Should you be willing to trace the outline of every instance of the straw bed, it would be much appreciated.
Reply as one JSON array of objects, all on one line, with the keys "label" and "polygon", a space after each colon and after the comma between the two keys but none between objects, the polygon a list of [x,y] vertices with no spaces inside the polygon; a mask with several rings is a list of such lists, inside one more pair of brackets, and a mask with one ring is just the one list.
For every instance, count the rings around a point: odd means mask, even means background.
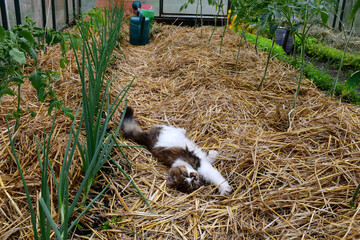
[{"label": "straw bed", "polygon": [[[149,201],[152,208],[152,213],[132,186],[115,166],[107,163],[90,192],[92,198],[112,179],[110,189],[101,197],[80,222],[83,229],[78,229],[70,236],[75,239],[140,239],[360,239],[359,207],[351,208],[349,202],[360,179],[360,126],[359,107],[329,99],[310,82],[304,80],[291,126],[288,118],[296,88],[296,71],[287,64],[271,59],[267,76],[261,91],[255,91],[263,75],[266,61],[266,53],[256,54],[252,45],[242,46],[237,71],[235,65],[239,36],[231,32],[226,32],[222,53],[219,54],[221,29],[216,30],[212,40],[208,42],[212,29],[204,27],[204,37],[200,39],[200,29],[155,24],[156,33],[147,46],[132,46],[126,40],[121,42],[124,55],[119,54],[116,61],[109,69],[109,75],[120,73],[112,87],[114,97],[136,75],[135,80],[127,96],[129,105],[133,107],[142,127],[147,129],[156,124],[167,124],[185,128],[189,137],[205,150],[217,150],[220,155],[215,165],[229,181],[234,191],[229,197],[219,196],[215,186],[205,186],[190,194],[185,194],[166,187],[165,181],[168,169],[157,162],[145,148],[123,148],[133,165],[133,169],[125,162],[119,150],[114,150],[113,159],[123,166]],[[10,159],[9,142],[4,118],[14,106],[11,97],[3,100],[0,107],[1,126],[0,175],[0,239],[32,239],[29,215],[21,181],[15,165]],[[33,134],[41,138],[43,132],[49,133],[52,118],[47,115],[47,107],[36,101],[34,90],[25,84],[23,91],[24,109],[28,106],[38,114],[34,119],[28,113],[21,118],[21,127],[16,135],[17,151],[35,204],[39,196],[41,175],[36,157],[36,146]],[[81,87],[72,55],[71,65],[61,73],[61,81],[56,83],[57,95],[65,100],[65,105],[75,110],[80,102]],[[58,115],[50,156],[55,172],[59,172],[71,121],[64,116]],[[59,70],[58,61],[62,51],[56,47],[41,58],[43,66],[53,70]],[[70,196],[74,194],[83,175],[80,169],[80,159],[77,155],[72,168],[70,178]],[[120,111],[113,121],[120,121]],[[56,193],[52,191],[52,198],[56,200]],[[120,143],[132,143],[119,139]]]}]

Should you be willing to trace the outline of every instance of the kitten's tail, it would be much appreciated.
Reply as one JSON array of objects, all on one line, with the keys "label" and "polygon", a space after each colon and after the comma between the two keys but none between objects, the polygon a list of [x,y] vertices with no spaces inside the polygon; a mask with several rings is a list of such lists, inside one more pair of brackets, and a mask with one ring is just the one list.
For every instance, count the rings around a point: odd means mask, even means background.
[{"label": "kitten's tail", "polygon": [[148,144],[148,134],[142,130],[135,118],[134,115],[134,111],[131,107],[127,107],[122,125],[122,128],[124,132],[126,138],[128,138],[139,144],[147,146]]}]

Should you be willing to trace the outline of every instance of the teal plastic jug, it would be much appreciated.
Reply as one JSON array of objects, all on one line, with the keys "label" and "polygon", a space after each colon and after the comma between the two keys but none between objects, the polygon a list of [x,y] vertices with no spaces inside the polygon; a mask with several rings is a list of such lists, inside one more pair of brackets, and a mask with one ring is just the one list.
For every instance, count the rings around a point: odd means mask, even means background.
[{"label": "teal plastic jug", "polygon": [[137,12],[137,16],[131,17],[130,20],[130,43],[134,45],[145,45],[149,43],[149,35],[150,30],[149,28],[150,22],[149,18],[144,17],[139,5],[137,5],[133,4],[133,8],[138,11]]}]

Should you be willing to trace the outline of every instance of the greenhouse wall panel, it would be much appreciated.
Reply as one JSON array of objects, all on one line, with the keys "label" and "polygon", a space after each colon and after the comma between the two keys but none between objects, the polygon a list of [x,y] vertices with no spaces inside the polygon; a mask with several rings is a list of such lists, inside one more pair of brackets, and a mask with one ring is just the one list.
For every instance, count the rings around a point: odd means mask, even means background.
[{"label": "greenhouse wall panel", "polygon": [[7,10],[8,16],[7,16],[9,27],[10,28],[16,25],[16,23],[15,8],[14,1],[5,1],[6,6],[8,11]]},{"label": "greenhouse wall panel", "polygon": [[62,27],[65,23],[65,2],[62,0],[55,0],[55,6],[56,12],[55,10],[56,22],[56,29],[58,29]]},{"label": "greenhouse wall panel", "polygon": [[87,12],[96,7],[96,0],[81,0],[81,11],[83,12]]},{"label": "greenhouse wall panel", "polygon": [[[186,3],[189,1],[185,0],[180,0],[178,1],[164,1],[163,6],[163,13],[166,14],[180,14],[178,13],[185,14],[200,14],[200,4],[189,4],[187,8],[180,12],[180,8]],[[204,15],[216,15],[217,13],[216,8],[213,6],[209,6],[206,1],[205,3],[203,3],[202,11]]]},{"label": "greenhouse wall panel", "polygon": [[45,4],[46,18],[46,27],[49,28],[53,28],[52,16],[51,1],[49,0],[45,0]]},{"label": "greenhouse wall panel", "polygon": [[36,22],[36,26],[41,27],[43,26],[42,17],[41,4],[41,0],[20,0],[19,3],[20,3],[21,21],[23,23],[25,23],[25,19],[27,15],[28,16],[35,22]]}]

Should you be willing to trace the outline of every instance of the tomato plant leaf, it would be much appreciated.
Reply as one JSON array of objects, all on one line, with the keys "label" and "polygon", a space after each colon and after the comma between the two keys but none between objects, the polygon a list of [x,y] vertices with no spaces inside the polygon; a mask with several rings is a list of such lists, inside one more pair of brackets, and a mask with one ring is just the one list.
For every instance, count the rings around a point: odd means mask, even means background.
[{"label": "tomato plant leaf", "polygon": [[270,23],[269,30],[270,35],[272,35],[273,36],[278,28],[278,24],[276,23],[272,23],[271,25]]},{"label": "tomato plant leaf", "polygon": [[73,112],[72,110],[64,106],[61,107],[61,108],[64,114],[64,115],[68,117],[72,120],[74,119],[74,116],[72,112]]},{"label": "tomato plant leaf", "polygon": [[297,22],[291,30],[290,33],[291,36],[296,33],[299,28],[303,26],[303,23],[301,22],[298,23]]},{"label": "tomato plant leaf", "polygon": [[262,26],[266,25],[267,22],[270,15],[270,12],[266,12],[261,16],[260,21],[260,22]]},{"label": "tomato plant leaf", "polygon": [[329,17],[328,13],[322,11],[321,14],[322,23],[325,24],[326,24],[329,18]]},{"label": "tomato plant leaf", "polygon": [[358,11],[360,7],[360,0],[357,0],[350,14],[349,19],[349,23],[354,17],[355,19],[355,16]]},{"label": "tomato plant leaf", "polygon": [[29,78],[29,79],[31,82],[34,88],[39,91],[39,89],[45,85],[46,85],[44,78],[42,75],[41,71],[39,70],[34,72],[33,72]]},{"label": "tomato plant leaf", "polygon": [[5,40],[5,38],[6,32],[4,28],[0,25],[0,40],[1,42]]},{"label": "tomato plant leaf", "polygon": [[60,61],[60,66],[61,68],[65,68],[66,67],[68,63],[68,59],[65,57],[63,58],[61,58]]},{"label": "tomato plant leaf", "polygon": [[12,82],[18,85],[20,85],[24,82],[23,81],[22,77],[18,76],[12,76],[11,78],[10,76],[9,83],[11,83]]},{"label": "tomato plant leaf", "polygon": [[50,103],[48,110],[48,115],[51,115],[52,109],[56,106],[57,102],[57,100],[56,99],[52,99],[51,98]]},{"label": "tomato plant leaf", "polygon": [[57,80],[56,81],[60,80],[60,77],[56,74],[52,74],[50,77],[53,79]]},{"label": "tomato plant leaf", "polygon": [[19,49],[15,48],[14,48],[9,51],[9,54],[13,60],[14,60],[20,64],[26,64],[26,58],[24,52],[21,52]]},{"label": "tomato plant leaf", "polygon": [[344,87],[342,91],[342,97],[347,95],[353,91],[359,86],[360,82],[360,71],[356,71],[358,72],[353,73],[347,81],[345,82]]},{"label": "tomato plant leaf", "polygon": [[37,91],[38,100],[41,102],[44,102],[46,96],[45,91],[45,87],[43,86],[41,86]]},{"label": "tomato plant leaf", "polygon": [[33,36],[32,33],[31,33],[27,31],[20,31],[18,34],[24,38],[32,45],[34,45],[35,41]]},{"label": "tomato plant leaf", "polygon": [[5,95],[9,95],[13,96],[15,95],[14,91],[7,87],[3,87],[5,88],[0,88],[0,98]]},{"label": "tomato plant leaf", "polygon": [[23,51],[24,50],[34,61],[35,65],[37,65],[37,59],[38,61],[36,51],[32,48],[27,40],[22,38],[21,40],[20,38],[19,45]]}]

